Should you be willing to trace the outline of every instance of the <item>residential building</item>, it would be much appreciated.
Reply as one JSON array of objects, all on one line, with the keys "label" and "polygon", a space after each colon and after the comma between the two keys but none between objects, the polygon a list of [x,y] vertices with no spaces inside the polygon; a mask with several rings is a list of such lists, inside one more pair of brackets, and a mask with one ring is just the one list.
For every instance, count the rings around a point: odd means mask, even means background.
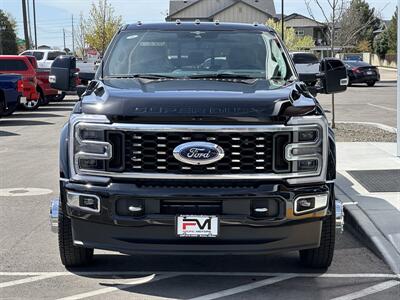
[{"label": "residential building", "polygon": [[326,24],[316,21],[308,17],[295,13],[284,17],[285,26],[294,29],[297,36],[303,37],[304,36],[311,36],[314,40],[316,46],[322,46],[327,45],[326,32],[327,34],[327,28]]},{"label": "residential building", "polygon": [[275,9],[274,0],[170,0],[170,5],[169,14],[166,18],[167,21],[173,21],[177,20],[186,21],[193,21],[197,19],[204,21],[236,22],[241,23],[265,23],[267,19],[275,17],[276,12]]}]

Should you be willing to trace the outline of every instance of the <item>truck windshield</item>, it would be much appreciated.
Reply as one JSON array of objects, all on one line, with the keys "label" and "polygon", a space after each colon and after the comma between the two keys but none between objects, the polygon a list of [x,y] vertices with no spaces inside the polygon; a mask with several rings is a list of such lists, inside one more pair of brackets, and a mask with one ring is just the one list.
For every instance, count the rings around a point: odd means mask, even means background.
[{"label": "truck windshield", "polygon": [[224,31],[128,31],[120,34],[105,59],[103,74],[104,78],[109,77],[120,78],[146,76],[176,78],[222,78],[226,77],[233,78],[262,79],[273,80],[275,85],[281,85],[293,78],[293,73],[280,42],[272,34],[256,32]]}]

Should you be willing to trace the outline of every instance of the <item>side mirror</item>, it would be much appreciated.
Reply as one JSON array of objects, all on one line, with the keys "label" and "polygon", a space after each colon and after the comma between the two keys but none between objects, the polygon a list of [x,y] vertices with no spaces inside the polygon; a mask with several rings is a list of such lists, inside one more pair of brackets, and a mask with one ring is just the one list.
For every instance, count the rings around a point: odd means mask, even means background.
[{"label": "side mirror", "polygon": [[51,87],[58,90],[67,91],[75,91],[76,87],[76,58],[72,56],[65,55],[61,55],[56,58],[52,64],[50,71],[49,81]]},{"label": "side mirror", "polygon": [[326,94],[340,93],[347,90],[348,83],[347,70],[344,64],[341,60],[333,58],[322,59],[320,66],[320,73],[318,76],[321,80],[321,85],[317,91]]},{"label": "side mirror", "polygon": [[90,81],[94,79],[95,75],[95,73],[93,72],[79,72],[79,78],[82,85],[88,85]]},{"label": "side mirror", "polygon": [[81,97],[86,90],[87,88],[87,86],[83,85],[78,85],[76,88],[77,94],[79,97],[80,99]]},{"label": "side mirror", "polygon": [[299,80],[303,82],[308,86],[313,86],[317,83],[318,77],[318,73],[314,74],[315,73],[299,73]]}]

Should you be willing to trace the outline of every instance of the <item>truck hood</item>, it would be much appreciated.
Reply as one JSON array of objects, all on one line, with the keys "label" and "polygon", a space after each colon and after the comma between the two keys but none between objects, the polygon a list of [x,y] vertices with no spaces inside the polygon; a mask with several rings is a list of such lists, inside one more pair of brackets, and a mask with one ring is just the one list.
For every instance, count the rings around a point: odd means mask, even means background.
[{"label": "truck hood", "polygon": [[103,114],[120,121],[125,119],[149,122],[204,121],[216,122],[229,120],[239,122],[261,122],[268,123],[273,119],[285,115],[288,107],[291,114],[296,113],[301,114],[308,113],[316,107],[316,101],[310,94],[296,92],[296,101],[291,100],[293,92],[299,90],[298,84],[292,83],[281,87],[272,85],[266,80],[235,82],[231,80],[169,80],[153,81],[138,79],[115,79],[97,83],[97,85],[89,95],[85,95],[82,100],[82,112],[88,114]]}]

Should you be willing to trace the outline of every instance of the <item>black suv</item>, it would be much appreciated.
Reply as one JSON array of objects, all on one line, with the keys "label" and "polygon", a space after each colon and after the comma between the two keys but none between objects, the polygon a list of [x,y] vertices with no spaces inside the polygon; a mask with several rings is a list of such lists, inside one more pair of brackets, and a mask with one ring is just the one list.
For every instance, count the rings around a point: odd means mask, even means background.
[{"label": "black suv", "polygon": [[[94,77],[87,87],[75,87],[75,58],[63,55],[53,62],[50,79],[53,87],[63,90],[77,89],[81,96],[61,134],[60,151],[60,198],[52,202],[51,217],[53,227],[57,228],[62,263],[67,267],[87,264],[93,259],[93,248],[112,250],[130,254],[231,254],[263,254],[280,251],[299,250],[302,263],[312,267],[328,267],[332,260],[335,238],[335,140],[322,108],[297,73],[286,49],[276,32],[262,24],[174,23],[127,25],[120,29],[110,44]],[[324,59],[321,64],[314,93],[345,92],[347,84],[346,68],[338,59]],[[341,205],[336,211],[341,222]]]}]

